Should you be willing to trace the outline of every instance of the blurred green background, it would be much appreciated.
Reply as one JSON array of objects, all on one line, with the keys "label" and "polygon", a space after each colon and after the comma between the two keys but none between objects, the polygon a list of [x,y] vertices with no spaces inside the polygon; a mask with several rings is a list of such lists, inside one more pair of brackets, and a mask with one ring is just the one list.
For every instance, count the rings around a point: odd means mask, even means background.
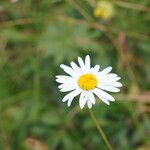
[{"label": "blurred green background", "polygon": [[69,109],[66,104],[61,101],[65,93],[60,93],[55,82],[55,76],[59,74],[63,74],[59,66],[62,62],[69,65],[69,61],[75,61],[78,56],[85,57],[86,53],[90,55],[92,59],[92,64],[100,64],[102,69],[108,66],[113,66],[113,72],[116,72],[121,78],[121,82],[123,86],[120,93],[113,95],[117,101],[108,106],[99,101],[92,109],[115,150],[150,150],[150,0],[132,0],[112,1],[115,12],[112,17],[106,19],[94,15],[94,11],[97,6],[97,1],[93,0],[0,0],[0,150],[98,150],[107,150],[106,146],[99,135],[95,126],[86,108],[82,110],[79,109],[77,100],[75,100]]}]

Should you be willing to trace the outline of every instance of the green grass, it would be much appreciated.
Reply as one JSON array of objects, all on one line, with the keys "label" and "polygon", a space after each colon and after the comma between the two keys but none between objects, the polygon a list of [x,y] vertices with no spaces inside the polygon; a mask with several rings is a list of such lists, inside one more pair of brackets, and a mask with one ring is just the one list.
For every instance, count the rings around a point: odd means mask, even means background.
[{"label": "green grass", "polygon": [[104,20],[97,18],[93,15],[93,10],[96,5],[95,0],[65,0],[42,0],[19,0],[15,4],[8,0],[0,2],[0,150],[42,150],[46,149],[53,150],[86,150],[107,150],[106,146],[99,134],[86,108],[81,111],[78,107],[78,101],[75,99],[69,109],[66,104],[61,101],[65,94],[59,92],[55,80],[55,76],[59,74],[63,74],[59,66],[62,63],[69,64],[70,61],[75,61],[78,56],[84,57],[88,53],[92,58],[92,64],[100,64],[102,69],[108,66],[113,66],[113,71],[120,75],[123,86],[120,94],[114,94],[116,101],[109,106],[102,103],[98,103],[92,109],[97,119],[100,123],[114,149],[117,150],[146,150],[150,149],[150,116],[149,118],[150,109],[150,30],[149,26],[150,22],[150,5],[149,0],[141,0],[113,1],[116,12],[114,17],[109,20]]}]

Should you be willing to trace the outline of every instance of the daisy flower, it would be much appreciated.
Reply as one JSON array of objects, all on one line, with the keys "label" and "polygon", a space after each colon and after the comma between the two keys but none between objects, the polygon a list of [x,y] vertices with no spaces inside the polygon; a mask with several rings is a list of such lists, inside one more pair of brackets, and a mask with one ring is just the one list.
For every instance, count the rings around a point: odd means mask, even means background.
[{"label": "daisy flower", "polygon": [[115,9],[113,4],[112,3],[108,1],[102,1],[104,0],[100,1],[97,3],[96,9],[95,7],[94,11],[94,15],[99,18],[106,19],[106,20],[112,18],[113,17],[115,13]]},{"label": "daisy flower", "polygon": [[61,84],[57,87],[59,88],[61,92],[69,92],[62,100],[63,102],[67,102],[68,106],[69,107],[76,96],[80,95],[79,99],[79,103],[81,110],[86,104],[90,109],[96,102],[95,95],[105,103],[108,105],[110,104],[110,101],[115,101],[115,100],[111,95],[104,91],[114,92],[118,92],[120,91],[119,87],[123,85],[117,81],[121,78],[116,75],[118,74],[110,73],[112,69],[112,67],[108,67],[100,72],[100,66],[98,65],[93,66],[95,67],[91,67],[91,63],[89,55],[88,54],[85,58],[85,62],[81,59],[83,58],[78,57],[79,66],[75,63],[73,61],[70,63],[71,67],[61,64],[60,67],[69,75],[60,75],[56,76],[56,81]]}]

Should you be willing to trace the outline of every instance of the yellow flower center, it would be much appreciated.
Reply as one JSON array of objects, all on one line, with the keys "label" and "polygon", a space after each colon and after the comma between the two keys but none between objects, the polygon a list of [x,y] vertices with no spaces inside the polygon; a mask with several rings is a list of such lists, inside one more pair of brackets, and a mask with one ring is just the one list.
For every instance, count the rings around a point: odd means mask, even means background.
[{"label": "yellow flower center", "polygon": [[81,89],[86,90],[90,90],[96,87],[98,82],[95,76],[91,74],[85,74],[81,76],[80,77],[78,80],[78,84]]},{"label": "yellow flower center", "polygon": [[115,14],[115,10],[114,6],[111,2],[107,1],[100,1],[99,3],[98,1],[96,8],[94,9],[94,13],[95,17],[99,17],[103,19],[108,19],[112,18]]}]

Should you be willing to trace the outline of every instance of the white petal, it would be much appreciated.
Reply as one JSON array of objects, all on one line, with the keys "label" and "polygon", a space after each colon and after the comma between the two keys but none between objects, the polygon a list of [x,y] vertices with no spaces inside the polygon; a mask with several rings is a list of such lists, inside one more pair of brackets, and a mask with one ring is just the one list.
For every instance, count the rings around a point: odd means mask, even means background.
[{"label": "white petal", "polygon": [[71,67],[75,70],[81,69],[77,66],[77,64],[72,61],[70,64],[71,64]]},{"label": "white petal", "polygon": [[67,104],[68,106],[69,107],[70,107],[73,100],[73,98],[69,99]]},{"label": "white petal", "polygon": [[73,77],[74,75],[75,77],[75,72],[72,68],[67,66],[63,64],[60,65],[60,66],[65,72]]},{"label": "white petal", "polygon": [[121,79],[120,77],[116,77],[114,80],[115,82]]},{"label": "white petal", "polygon": [[106,79],[111,78],[116,78],[117,76],[118,75],[114,73],[110,73],[105,75],[100,75],[101,78],[108,78]]},{"label": "white petal", "polygon": [[102,97],[111,101],[112,101],[116,100],[109,94],[105,92],[104,91],[97,88],[93,89],[92,92],[98,96],[100,99]]},{"label": "white petal", "polygon": [[85,92],[83,91],[80,96],[79,101],[80,108],[81,108],[82,110],[85,105],[88,99],[87,100],[87,96]]},{"label": "white petal", "polygon": [[73,98],[81,93],[81,90],[79,89],[77,89],[67,94],[62,100],[64,102],[72,98]]},{"label": "white petal", "polygon": [[94,73],[92,74],[97,75],[98,71],[99,73],[100,66],[99,65],[95,65],[92,69],[91,67],[91,73]]},{"label": "white petal", "polygon": [[85,65],[87,69],[90,69],[90,64],[91,64],[90,60],[90,56],[88,54],[85,58]]},{"label": "white petal", "polygon": [[110,83],[115,82],[121,79],[119,78],[121,77],[111,77],[113,78],[107,77],[103,78],[99,77],[100,82],[103,83]]},{"label": "white petal", "polygon": [[62,78],[68,78],[66,77],[73,78],[71,76],[61,75],[57,75],[56,77],[57,79]]},{"label": "white petal", "polygon": [[60,88],[61,93],[62,92],[66,92],[71,91],[78,88],[77,84],[75,82],[73,83],[74,82],[70,83],[68,81],[68,85],[66,82],[66,84],[62,84],[59,86],[57,87]]},{"label": "white petal", "polygon": [[100,99],[105,103],[108,105],[109,103],[108,99],[106,99],[102,93],[100,93],[102,92],[98,90],[100,89],[95,89],[94,88],[93,93],[96,94],[99,98]]},{"label": "white petal", "polygon": [[100,88],[107,91],[114,92],[119,92],[121,90],[117,88],[112,86],[99,86],[99,88]]},{"label": "white petal", "polygon": [[117,82],[110,84],[114,86],[117,87],[122,87],[122,84],[120,82]]},{"label": "white petal", "polygon": [[108,78],[106,79],[110,78],[114,78],[118,77],[117,74],[111,73],[105,74],[101,74],[99,71],[98,73],[98,77],[102,79],[104,78]]},{"label": "white petal", "polygon": [[59,89],[63,88],[64,84],[62,84],[58,86]]},{"label": "white petal", "polygon": [[95,65],[94,68],[95,71],[98,72],[100,68],[100,65]]},{"label": "white petal", "polygon": [[88,96],[89,102],[90,100],[92,104],[95,104],[96,101],[94,96],[92,92],[90,91],[88,91]]},{"label": "white petal", "polygon": [[108,105],[110,104],[108,100],[105,98],[101,97],[101,100]]},{"label": "white petal", "polygon": [[100,72],[100,74],[104,74],[104,75],[108,73],[112,70],[112,67],[110,66],[106,68]]},{"label": "white petal", "polygon": [[98,86],[98,87],[103,86],[109,86],[118,87],[122,87],[122,84],[119,82],[113,82],[115,81],[109,82],[103,82],[103,81],[99,83]]},{"label": "white petal", "polygon": [[85,66],[83,61],[81,57],[78,57],[78,61],[80,66],[81,66],[81,67],[83,70]]},{"label": "white petal", "polygon": [[[58,88],[62,88],[67,86],[68,87],[72,87],[73,85],[73,87],[77,85],[76,79],[75,79],[71,78],[73,79],[67,80],[65,82],[58,86]],[[57,80],[58,80],[58,79],[57,78]],[[60,80],[60,79],[59,78],[59,80]]]},{"label": "white petal", "polygon": [[81,73],[81,68],[78,67],[77,64],[72,61],[70,64],[71,64],[71,66],[75,72],[79,75],[81,75],[82,71]]},{"label": "white petal", "polygon": [[73,78],[69,76],[55,76],[57,77],[56,81],[59,83],[71,82],[74,81],[74,78]]},{"label": "white petal", "polygon": [[87,103],[89,109],[93,108],[92,107],[92,105],[91,101],[88,100]]}]

